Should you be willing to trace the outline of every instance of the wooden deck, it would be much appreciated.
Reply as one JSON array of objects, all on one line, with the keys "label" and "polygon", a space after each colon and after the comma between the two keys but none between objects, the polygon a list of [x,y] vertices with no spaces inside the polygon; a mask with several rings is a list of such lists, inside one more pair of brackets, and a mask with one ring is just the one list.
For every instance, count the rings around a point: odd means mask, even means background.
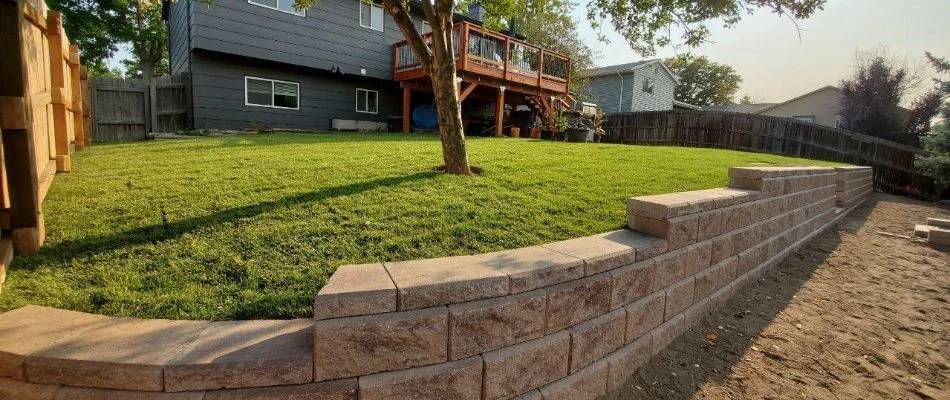
[{"label": "wooden deck", "polygon": [[[536,96],[554,96],[567,93],[570,87],[571,71],[571,59],[558,53],[535,46],[500,33],[485,30],[480,26],[462,20],[453,26],[453,42],[457,59],[456,67],[459,76],[464,81],[492,87],[505,87],[509,90]],[[394,75],[393,80],[402,82],[423,79],[425,75],[418,58],[406,41],[393,44]],[[431,41],[431,33],[422,36],[427,42]]]}]

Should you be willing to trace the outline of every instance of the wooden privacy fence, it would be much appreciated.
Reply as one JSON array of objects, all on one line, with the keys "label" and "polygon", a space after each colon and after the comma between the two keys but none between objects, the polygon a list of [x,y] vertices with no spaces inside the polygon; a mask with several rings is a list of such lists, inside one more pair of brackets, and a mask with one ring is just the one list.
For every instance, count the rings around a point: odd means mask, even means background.
[{"label": "wooden privacy fence", "polygon": [[187,73],[173,75],[149,79],[130,79],[103,77],[95,77],[90,80],[89,87],[93,118],[92,125],[92,136],[95,142],[108,142],[146,139],[148,132],[173,132],[190,127],[191,115],[191,101],[189,77]]},{"label": "wooden privacy fence", "polygon": [[[84,128],[84,119],[88,117],[82,94],[82,74],[78,47],[70,44],[63,31],[61,15],[55,11],[48,11],[42,0],[0,0],[0,139],[0,240],[0,254],[6,254],[10,245],[18,254],[29,254],[38,250],[45,238],[42,209],[42,202],[56,172],[66,172],[71,170],[70,153],[92,144]],[[0,260],[0,281],[2,278],[5,260]]]},{"label": "wooden privacy fence", "polygon": [[874,137],[786,118],[727,112],[709,112],[686,110],[620,113],[608,115],[605,127],[607,140],[631,144],[709,147],[759,152],[868,166],[873,166],[875,189],[886,192],[904,194],[929,199],[939,198],[942,188],[933,180],[919,173],[914,166],[914,156],[922,152],[920,149]]}]

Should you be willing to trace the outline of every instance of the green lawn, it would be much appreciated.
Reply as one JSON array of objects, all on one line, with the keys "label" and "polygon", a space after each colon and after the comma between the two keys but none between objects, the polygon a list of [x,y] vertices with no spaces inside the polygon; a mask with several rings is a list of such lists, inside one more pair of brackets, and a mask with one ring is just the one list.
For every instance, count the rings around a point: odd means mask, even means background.
[{"label": "green lawn", "polygon": [[73,156],[73,173],[57,175],[44,205],[48,240],[39,255],[16,258],[0,295],[0,311],[31,303],[110,315],[182,319],[242,319],[310,316],[314,296],[336,267],[344,264],[468,254],[528,246],[622,228],[625,223],[625,197],[726,186],[728,167],[753,163],[824,164],[828,163],[733,151],[687,148],[581,144],[473,137],[468,143],[471,162],[485,169],[481,177],[448,176],[430,171],[442,161],[436,136],[389,134],[267,134],[93,146]]}]

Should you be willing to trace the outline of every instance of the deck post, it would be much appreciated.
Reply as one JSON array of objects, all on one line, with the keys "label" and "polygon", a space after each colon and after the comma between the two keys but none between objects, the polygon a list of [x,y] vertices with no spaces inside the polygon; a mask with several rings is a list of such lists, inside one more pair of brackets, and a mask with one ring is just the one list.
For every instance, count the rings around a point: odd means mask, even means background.
[{"label": "deck post", "polygon": [[495,136],[501,137],[503,133],[503,125],[505,97],[505,86],[500,86],[498,91],[496,100],[495,121]]},{"label": "deck post", "polygon": [[403,86],[402,107],[402,133],[409,133],[410,129],[410,110],[411,90],[409,86]]}]

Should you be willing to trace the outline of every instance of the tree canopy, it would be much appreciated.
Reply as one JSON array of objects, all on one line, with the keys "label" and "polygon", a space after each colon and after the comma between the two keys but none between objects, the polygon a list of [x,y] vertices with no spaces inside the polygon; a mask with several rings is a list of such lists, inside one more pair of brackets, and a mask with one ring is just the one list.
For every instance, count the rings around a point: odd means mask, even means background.
[{"label": "tree canopy", "polygon": [[732,66],[714,62],[705,56],[697,56],[687,53],[664,60],[665,64],[678,78],[679,82],[674,91],[674,99],[683,102],[698,106],[729,104],[734,103],[734,97],[739,88],[742,78]]},{"label": "tree canopy", "polygon": [[[923,136],[921,140],[925,154],[916,156],[915,166],[925,174],[933,178],[945,187],[950,186],[950,103],[942,102],[940,111],[942,118],[942,122],[935,126],[929,134]],[[929,62],[938,74],[945,75],[950,74],[950,63],[944,58],[935,56],[927,51],[926,56]],[[950,100],[950,80],[935,77],[935,92],[940,95],[942,101]]]},{"label": "tree canopy", "polygon": [[919,146],[919,136],[930,129],[930,121],[938,112],[942,96],[936,91],[927,92],[912,102],[910,109],[906,109],[900,106],[911,90],[919,84],[915,74],[908,67],[878,51],[860,52],[856,57],[858,65],[852,78],[843,80],[840,85],[842,92],[840,103],[842,128],[913,146]]}]

